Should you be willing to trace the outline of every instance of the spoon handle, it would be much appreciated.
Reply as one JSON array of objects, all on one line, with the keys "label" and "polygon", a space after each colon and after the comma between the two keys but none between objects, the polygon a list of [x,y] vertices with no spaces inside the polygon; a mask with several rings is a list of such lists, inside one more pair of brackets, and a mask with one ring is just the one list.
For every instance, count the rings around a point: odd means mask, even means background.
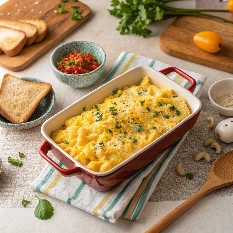
[{"label": "spoon handle", "polygon": [[210,191],[212,191],[204,186],[202,188],[186,200],[169,213],[155,224],[146,231],[145,233],[157,233],[162,231],[163,230],[174,221],[179,217],[186,211],[202,198],[210,192]]}]

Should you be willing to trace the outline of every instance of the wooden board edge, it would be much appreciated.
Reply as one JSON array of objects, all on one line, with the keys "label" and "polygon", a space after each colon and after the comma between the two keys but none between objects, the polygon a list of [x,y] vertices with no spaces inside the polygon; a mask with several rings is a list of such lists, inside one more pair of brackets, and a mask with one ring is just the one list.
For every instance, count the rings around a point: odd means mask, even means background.
[{"label": "wooden board edge", "polygon": [[[24,69],[34,62],[35,60],[41,56],[47,51],[68,35],[74,31],[77,28],[85,22],[90,18],[92,12],[91,11],[90,7],[82,3],[88,10],[88,14],[83,17],[82,20],[81,18],[77,24],[74,24],[74,26],[70,28],[70,30],[60,36],[60,37],[53,41],[53,43],[52,43],[45,48],[41,50],[33,57],[26,62],[25,63],[22,59],[22,63],[16,66],[8,66],[7,64],[1,63],[1,59],[0,62],[0,66],[14,72],[20,71]],[[8,56],[4,54],[3,54],[3,56]],[[39,43],[43,43],[43,40],[42,42]]]}]

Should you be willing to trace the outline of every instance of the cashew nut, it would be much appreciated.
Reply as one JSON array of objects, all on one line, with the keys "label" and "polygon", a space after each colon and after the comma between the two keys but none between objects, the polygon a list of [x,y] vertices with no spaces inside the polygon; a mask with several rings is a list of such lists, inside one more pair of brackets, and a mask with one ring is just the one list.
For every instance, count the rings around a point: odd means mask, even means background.
[{"label": "cashew nut", "polygon": [[207,138],[206,140],[205,138],[204,144],[203,142],[204,146],[209,146],[214,142],[216,142],[215,139],[211,138]]},{"label": "cashew nut", "polygon": [[205,161],[210,162],[211,158],[209,153],[205,152],[200,152],[196,154],[194,159],[196,160],[194,161],[198,161],[203,158]]},{"label": "cashew nut", "polygon": [[211,123],[206,127],[210,128],[214,128],[215,126],[215,121],[214,117],[207,117],[206,119]]},{"label": "cashew nut", "polygon": [[221,145],[217,142],[216,141],[214,142],[209,146],[212,148],[216,149],[216,153],[220,153],[221,151]]},{"label": "cashew nut", "polygon": [[183,167],[183,164],[179,162],[179,164],[178,162],[175,169],[177,173],[181,176],[185,176],[186,172],[185,174],[185,171]]}]

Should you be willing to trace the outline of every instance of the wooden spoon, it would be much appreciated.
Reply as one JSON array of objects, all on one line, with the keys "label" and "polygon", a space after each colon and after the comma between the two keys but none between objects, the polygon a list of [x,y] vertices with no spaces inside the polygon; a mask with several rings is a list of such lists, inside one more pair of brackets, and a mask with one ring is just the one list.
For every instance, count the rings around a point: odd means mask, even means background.
[{"label": "wooden spoon", "polygon": [[206,181],[199,191],[198,191],[185,201],[169,213],[159,221],[147,230],[145,233],[157,233],[162,231],[163,230],[180,216],[202,198],[211,192],[222,187],[227,186],[233,184],[233,150],[222,155],[213,163]]}]

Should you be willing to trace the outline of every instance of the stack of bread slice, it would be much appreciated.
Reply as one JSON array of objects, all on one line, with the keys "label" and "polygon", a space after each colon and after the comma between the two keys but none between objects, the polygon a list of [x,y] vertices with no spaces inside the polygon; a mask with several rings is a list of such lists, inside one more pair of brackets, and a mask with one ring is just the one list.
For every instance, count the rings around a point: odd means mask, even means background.
[{"label": "stack of bread slice", "polygon": [[30,46],[31,44],[40,42],[45,38],[47,31],[47,25],[45,21],[41,19],[37,18],[28,18],[16,20],[5,19],[1,18],[0,21],[0,53],[4,53],[9,56],[14,56],[18,55],[25,46]]},{"label": "stack of bread slice", "polygon": [[10,74],[5,74],[2,81],[1,85],[0,94],[0,114],[12,123],[18,124],[27,122],[34,112],[44,97],[49,93],[53,86],[49,83],[43,82],[33,82],[27,81]]}]

